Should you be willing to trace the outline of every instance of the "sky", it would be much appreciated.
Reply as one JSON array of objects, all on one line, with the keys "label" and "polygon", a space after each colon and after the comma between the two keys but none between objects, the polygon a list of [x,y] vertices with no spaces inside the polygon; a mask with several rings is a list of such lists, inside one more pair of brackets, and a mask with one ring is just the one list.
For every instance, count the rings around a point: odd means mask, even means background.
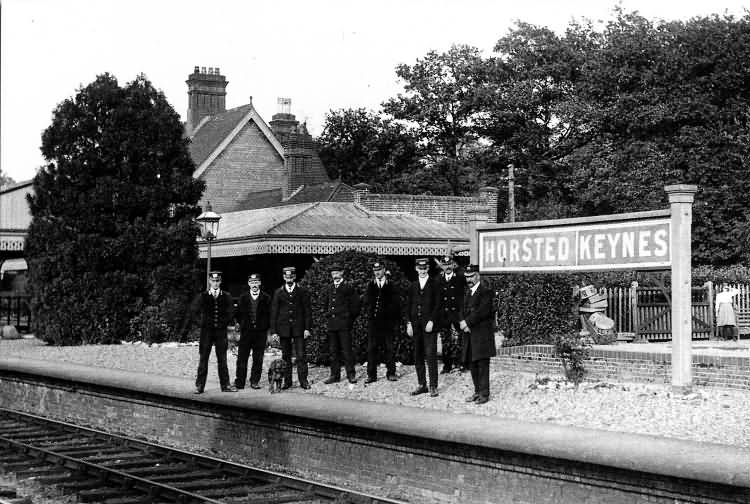
[{"label": "sky", "polygon": [[[412,64],[431,50],[446,51],[453,44],[470,44],[490,54],[495,43],[519,20],[562,32],[572,19],[588,18],[595,22],[611,19],[615,2],[604,0],[452,0],[314,0],[257,1],[221,0],[1,0],[0,9],[0,169],[18,182],[32,178],[44,161],[39,150],[43,130],[50,124],[55,106],[106,71],[114,75],[122,85],[143,72],[185,120],[187,106],[187,78],[195,66],[216,67],[228,78],[226,108],[244,105],[250,100],[266,122],[278,111],[277,97],[290,97],[292,112],[315,135],[319,134],[328,110],[363,107],[377,111],[381,103],[403,89],[394,71],[399,63]],[[686,20],[692,17],[726,13],[742,16],[750,0],[623,0],[619,4],[627,11],[636,10],[650,19]]]}]

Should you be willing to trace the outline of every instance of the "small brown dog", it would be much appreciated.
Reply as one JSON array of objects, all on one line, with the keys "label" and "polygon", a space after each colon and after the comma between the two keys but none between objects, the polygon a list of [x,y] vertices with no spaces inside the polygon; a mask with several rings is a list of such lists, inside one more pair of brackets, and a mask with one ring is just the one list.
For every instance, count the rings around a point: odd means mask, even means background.
[{"label": "small brown dog", "polygon": [[269,390],[271,394],[281,392],[282,388],[282,384],[288,368],[288,364],[282,359],[277,358],[271,362],[268,371]]}]

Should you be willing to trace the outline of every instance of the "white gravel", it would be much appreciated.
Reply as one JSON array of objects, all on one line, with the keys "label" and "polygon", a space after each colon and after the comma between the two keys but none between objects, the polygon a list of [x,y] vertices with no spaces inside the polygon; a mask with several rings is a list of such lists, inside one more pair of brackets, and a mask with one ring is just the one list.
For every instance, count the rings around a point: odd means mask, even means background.
[{"label": "white gravel", "polygon": [[[697,388],[694,393],[685,396],[672,394],[669,386],[629,383],[585,382],[577,390],[556,376],[540,377],[525,373],[512,373],[501,368],[499,361],[493,361],[491,368],[491,401],[481,406],[465,403],[464,398],[473,392],[470,375],[456,372],[439,376],[439,397],[433,399],[426,394],[414,397],[408,393],[416,387],[416,375],[413,366],[397,365],[399,380],[393,383],[385,379],[385,367],[380,365],[378,382],[365,386],[365,367],[357,366],[358,383],[352,386],[344,381],[329,386],[322,383],[329,373],[328,368],[310,366],[311,389],[306,392],[297,386],[295,372],[295,386],[285,393],[314,393],[334,397],[444,410],[456,414],[496,415],[501,417],[626,432],[638,433],[725,444],[750,449],[750,391]],[[35,339],[0,340],[0,355],[6,355],[65,362],[144,373],[187,378],[186,387],[191,387],[198,360],[198,351],[194,345],[167,344],[162,346],[135,344],[97,346],[51,347]],[[207,388],[218,387],[215,358],[212,354]],[[244,389],[241,394],[267,394],[264,374],[262,390]],[[265,364],[281,355],[275,349],[266,353]],[[230,377],[234,378],[235,357],[229,356]]]}]

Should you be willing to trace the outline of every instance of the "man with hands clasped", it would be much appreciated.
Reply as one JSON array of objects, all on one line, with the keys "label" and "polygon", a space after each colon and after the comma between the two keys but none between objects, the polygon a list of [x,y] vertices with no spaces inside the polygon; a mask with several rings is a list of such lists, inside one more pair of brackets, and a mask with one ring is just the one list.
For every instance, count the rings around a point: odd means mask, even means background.
[{"label": "man with hands clasped", "polygon": [[308,369],[305,354],[305,339],[309,337],[312,324],[312,314],[310,298],[308,291],[296,283],[296,269],[292,267],[284,267],[283,272],[284,284],[275,291],[271,304],[270,329],[273,338],[279,338],[282,351],[282,358],[287,364],[287,374],[284,378],[282,389],[286,389],[292,386],[292,373],[291,358],[293,349],[296,356],[297,373],[300,387],[304,389],[310,389],[307,377]]},{"label": "man with hands clasped", "polygon": [[[438,302],[438,290],[434,280],[429,275],[429,261],[425,257],[415,260],[415,266],[418,276],[417,280],[411,283],[408,291],[406,312],[407,334],[414,339],[415,364],[418,380],[418,386],[410,395],[417,395],[429,392],[431,397],[438,396],[437,347],[437,336],[435,330],[435,313]],[[429,375],[429,388],[428,390],[425,372],[425,360]]]}]

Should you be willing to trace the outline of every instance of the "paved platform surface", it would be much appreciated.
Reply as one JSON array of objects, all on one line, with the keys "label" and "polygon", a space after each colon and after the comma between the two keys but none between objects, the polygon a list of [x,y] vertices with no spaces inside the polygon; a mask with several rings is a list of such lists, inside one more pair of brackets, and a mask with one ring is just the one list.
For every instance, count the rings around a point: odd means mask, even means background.
[{"label": "paved platform surface", "polygon": [[[332,385],[322,383],[329,373],[328,368],[310,367],[312,389],[307,391],[296,386],[278,395],[296,398],[303,396],[339,398],[381,403],[433,410],[454,415],[472,415],[543,422],[553,424],[659,436],[703,442],[709,442],[750,449],[750,391],[715,389],[697,389],[695,393],[686,396],[674,395],[668,386],[631,383],[584,382],[577,391],[555,376],[543,377],[525,373],[510,373],[494,360],[491,367],[491,401],[481,406],[465,403],[463,399],[473,391],[470,375],[455,372],[439,376],[439,397],[431,398],[426,394],[414,397],[409,394],[416,386],[414,366],[398,365],[399,382],[385,381],[385,368],[380,365],[378,382],[364,386],[365,370],[360,366],[356,367],[359,381],[355,386],[344,382]],[[105,346],[51,347],[35,339],[23,340],[0,340],[0,358],[6,356],[78,364],[105,369],[119,369],[141,374],[182,378],[181,382],[188,392],[192,386],[198,359],[197,347],[190,346],[109,345]],[[207,391],[218,393],[218,382],[214,357],[210,362]],[[236,396],[271,396],[265,388],[259,390],[245,389]],[[230,375],[234,376],[235,358],[229,358]],[[265,366],[279,354],[267,353]]]}]

